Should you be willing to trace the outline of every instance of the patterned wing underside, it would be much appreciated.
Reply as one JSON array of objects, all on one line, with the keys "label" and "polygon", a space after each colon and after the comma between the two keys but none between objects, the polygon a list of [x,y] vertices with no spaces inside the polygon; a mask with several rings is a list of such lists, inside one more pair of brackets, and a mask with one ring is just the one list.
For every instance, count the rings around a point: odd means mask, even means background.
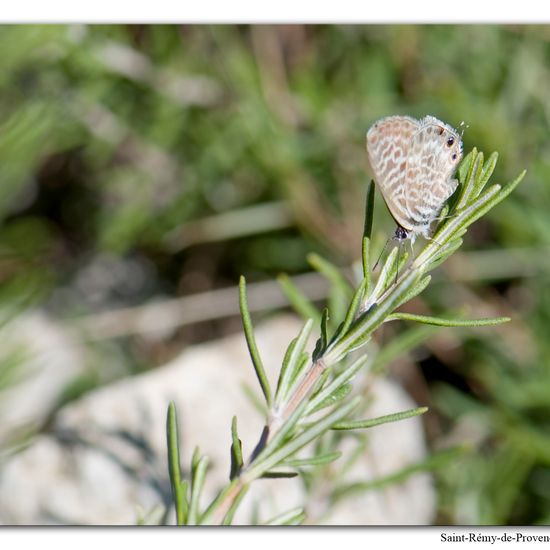
[{"label": "patterned wing underside", "polygon": [[409,156],[413,137],[420,127],[419,121],[407,116],[393,116],[381,120],[372,126],[367,135],[367,149],[369,161],[374,174],[375,181],[391,214],[398,223],[406,229],[411,229],[410,216],[406,207],[405,178],[407,160]]},{"label": "patterned wing underside", "polygon": [[451,179],[461,156],[461,148],[459,149],[455,160],[451,161],[452,152],[446,145],[447,138],[452,135],[458,144],[460,139],[452,129],[439,123],[429,122],[422,125],[413,137],[408,157],[404,176],[407,188],[401,200],[404,205],[405,216],[409,222],[405,228],[418,233],[423,233],[426,237],[430,225],[438,215],[445,202],[454,192],[458,184],[457,180]]}]

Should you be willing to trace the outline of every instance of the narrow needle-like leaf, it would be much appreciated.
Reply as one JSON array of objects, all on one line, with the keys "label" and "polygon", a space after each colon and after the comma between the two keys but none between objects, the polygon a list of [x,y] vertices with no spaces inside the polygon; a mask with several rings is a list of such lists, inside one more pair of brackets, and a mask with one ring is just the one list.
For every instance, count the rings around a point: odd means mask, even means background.
[{"label": "narrow needle-like leaf", "polygon": [[267,526],[286,525],[295,525],[301,523],[305,518],[305,514],[302,508],[295,508],[277,516],[263,524]]},{"label": "narrow needle-like leaf", "polygon": [[236,491],[240,491],[240,487],[242,486],[241,482],[239,478],[235,478],[227,485],[222,489],[210,504],[204,512],[200,518],[200,524],[207,524],[211,521],[212,517],[218,509],[220,505],[228,496]]},{"label": "narrow needle-like leaf", "polygon": [[404,320],[413,321],[430,325],[450,327],[476,327],[496,325],[511,321],[509,317],[484,318],[478,319],[447,319],[443,318],[420,315],[405,313],[395,313],[387,316],[387,321],[400,320]]},{"label": "narrow needle-like leaf", "polygon": [[243,465],[242,445],[241,441],[238,436],[237,427],[237,418],[235,415],[232,420],[231,432],[232,436],[231,453],[231,464],[230,479],[232,479],[239,475],[241,469]]},{"label": "narrow needle-like leaf", "polygon": [[353,389],[351,383],[345,383],[340,386],[332,393],[320,401],[315,399],[314,403],[318,403],[310,409],[309,409],[307,414],[311,414],[329,406],[331,406],[344,399]]},{"label": "narrow needle-like leaf", "polygon": [[398,251],[398,247],[394,247],[388,256],[379,275],[376,285],[369,298],[369,303],[376,301],[385,288],[392,282],[396,269],[395,263],[397,258]]},{"label": "narrow needle-like leaf", "polygon": [[239,505],[244,497],[248,491],[250,485],[244,485],[239,492],[236,497],[233,501],[229,509],[222,522],[222,525],[231,525],[235,514]]},{"label": "narrow needle-like leaf", "polygon": [[298,476],[299,475],[295,472],[286,472],[278,471],[280,472],[273,471],[272,471],[264,473],[261,477],[263,479],[276,479],[293,478]]},{"label": "narrow needle-like leaf", "polygon": [[474,196],[477,182],[481,176],[484,158],[483,157],[483,153],[479,152],[475,156],[469,169],[468,178],[462,188],[460,197],[455,207],[457,211],[463,208],[475,198]]},{"label": "narrow needle-like leaf", "polygon": [[413,409],[370,419],[339,423],[332,426],[332,430],[350,430],[370,428],[383,424],[398,421],[420,415],[425,413],[429,409],[426,407],[422,407]]},{"label": "narrow needle-like leaf", "polygon": [[464,158],[461,163],[458,169],[458,173],[460,184],[464,185],[468,178],[471,172],[472,164],[475,159],[477,155],[477,149],[474,147]]},{"label": "narrow needle-like leaf", "polygon": [[192,479],[191,488],[191,494],[188,513],[188,524],[193,525],[197,523],[199,516],[199,500],[204,484],[207,466],[208,466],[208,457],[204,456],[197,461]]},{"label": "narrow needle-like leaf", "polygon": [[368,282],[368,278],[365,277],[355,292],[349,306],[344,320],[342,324],[338,329],[332,340],[332,342],[342,335],[346,334],[349,328],[355,319],[360,308],[362,302],[365,295]]},{"label": "narrow needle-like leaf", "polygon": [[285,461],[284,464],[285,465],[296,468],[308,466],[315,466],[324,465],[333,462],[342,456],[342,452],[333,452],[320,455],[318,455],[302,459],[293,459]]},{"label": "narrow needle-like leaf", "polygon": [[181,469],[179,449],[179,436],[177,418],[177,414],[175,405],[172,401],[168,406],[167,423],[167,439],[169,470],[170,482],[176,510],[176,519],[177,525],[184,525],[187,518],[188,505],[186,491],[187,485],[181,481]]},{"label": "narrow needle-like leaf", "polygon": [[427,287],[431,281],[431,275],[427,275],[416,285],[405,294],[398,305],[400,305],[408,302],[423,292]]},{"label": "narrow needle-like leaf", "polygon": [[313,361],[322,356],[328,344],[328,326],[329,312],[328,308],[324,308],[322,316],[320,323],[320,337],[317,343],[316,348],[313,354]]},{"label": "narrow needle-like leaf", "polygon": [[368,188],[366,201],[364,229],[362,243],[362,259],[363,275],[367,280],[367,289],[370,285],[370,280],[371,274],[370,265],[370,245],[372,234],[374,207],[374,195],[375,189],[374,182],[371,180]]},{"label": "narrow needle-like leaf", "polygon": [[295,371],[303,365],[301,358],[311,332],[313,325],[313,320],[309,319],[304,325],[299,335],[292,343],[286,353],[277,386],[275,400],[278,405],[286,399],[291,388],[291,381],[295,379]]},{"label": "narrow needle-like leaf", "polygon": [[271,390],[256,343],[254,333],[247,302],[246,289],[246,283],[245,278],[241,276],[239,284],[239,302],[242,320],[247,344],[254,368],[263,393],[265,397],[268,407],[271,406],[272,400]]},{"label": "narrow needle-like leaf", "polygon": [[375,185],[373,180],[371,180],[368,187],[366,196],[365,219],[363,237],[371,238],[372,233],[374,210]]},{"label": "narrow needle-like leaf", "polygon": [[480,176],[476,182],[476,184],[472,194],[472,198],[477,198],[477,197],[483,189],[485,185],[493,173],[498,159],[498,152],[493,152],[485,163]]},{"label": "narrow needle-like leaf", "polygon": [[357,359],[354,363],[345,369],[311,399],[306,410],[306,414],[311,414],[316,411],[321,404],[327,399],[328,399],[345,384],[354,377],[357,372],[367,363],[368,359],[367,355],[363,355]]}]

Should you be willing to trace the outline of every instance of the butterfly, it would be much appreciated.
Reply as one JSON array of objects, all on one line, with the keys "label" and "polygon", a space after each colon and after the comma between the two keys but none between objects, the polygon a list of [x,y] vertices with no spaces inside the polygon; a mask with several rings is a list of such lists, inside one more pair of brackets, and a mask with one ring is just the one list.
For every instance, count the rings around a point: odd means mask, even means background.
[{"label": "butterfly", "polygon": [[427,116],[419,120],[406,116],[390,116],[381,119],[374,123],[367,132],[367,153],[376,183],[392,216],[398,225],[394,238],[400,241],[410,238],[412,243],[419,234],[430,240],[432,223],[436,220],[445,203],[455,191],[459,182],[452,177],[462,157],[462,137],[454,128],[432,116]]}]

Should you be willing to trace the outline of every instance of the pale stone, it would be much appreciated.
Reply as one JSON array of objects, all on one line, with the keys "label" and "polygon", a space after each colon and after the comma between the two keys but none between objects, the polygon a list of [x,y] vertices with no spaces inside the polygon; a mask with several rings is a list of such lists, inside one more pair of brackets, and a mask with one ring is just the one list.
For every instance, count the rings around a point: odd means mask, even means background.
[{"label": "pale stone", "polygon": [[0,442],[6,442],[11,435],[22,429],[32,429],[40,425],[58,403],[64,389],[84,371],[83,353],[64,329],[39,311],[22,314],[0,328],[0,364],[5,365],[15,361],[14,377],[0,393]]},{"label": "pale stone", "polygon": [[[181,432],[183,472],[187,474],[194,447],[198,445],[211,461],[202,503],[206,504],[228,480],[231,418],[236,414],[245,456],[249,455],[257,442],[264,420],[244,394],[241,384],[246,383],[260,394],[243,335],[238,334],[216,341],[191,347],[166,366],[100,389],[67,406],[58,413],[52,433],[38,437],[28,449],[16,455],[0,468],[0,522],[7,524],[136,524],[138,508],[147,511],[170,500],[166,455],[166,410],[171,399],[176,403]],[[371,524],[430,524],[434,513],[434,493],[429,475],[421,474],[381,491],[371,491],[343,500],[326,515],[323,498],[317,494],[308,502],[300,478],[260,480],[253,483],[236,516],[236,523],[247,524],[257,502],[262,521],[291,508],[307,504],[308,522],[344,525]],[[369,429],[369,447],[348,474],[346,481],[368,481],[397,471],[422,459],[426,455],[422,425],[418,417]],[[279,316],[259,326],[255,337],[272,384],[286,347],[300,330],[301,322],[292,316]],[[417,406],[396,383],[384,378],[370,380],[372,404],[367,412],[370,417],[401,411]]]}]

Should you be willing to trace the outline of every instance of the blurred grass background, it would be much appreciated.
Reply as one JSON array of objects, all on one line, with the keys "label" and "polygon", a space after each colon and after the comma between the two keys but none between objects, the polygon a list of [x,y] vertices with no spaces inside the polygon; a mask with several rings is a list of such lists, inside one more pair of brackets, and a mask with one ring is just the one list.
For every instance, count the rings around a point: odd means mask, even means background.
[{"label": "blurred grass background", "polygon": [[[359,260],[365,188],[370,178],[364,145],[366,129],[377,119],[390,114],[433,115],[456,127],[465,120],[464,148],[500,153],[495,182],[507,182],[527,167],[527,179],[512,196],[469,231],[464,248],[441,269],[433,285],[412,306],[422,312],[466,309],[472,314],[509,315],[514,321],[503,327],[465,331],[442,329],[422,333],[422,344],[389,365],[419,403],[433,408],[425,421],[431,449],[467,443],[469,452],[436,471],[439,524],[550,524],[550,215],[550,26],[140,26],[28,25],[0,27],[0,302],[6,323],[27,308],[39,308],[70,326],[87,327],[88,369],[67,388],[63,402],[112,380],[158,366],[190,344],[241,329],[235,305],[237,276],[244,273],[250,282],[270,281],[282,271],[292,276],[311,272],[305,255],[314,251],[345,267]],[[197,309],[204,313],[168,323],[169,329],[154,337],[130,324],[136,310],[105,318],[117,310],[199,295]],[[381,246],[394,226],[379,197],[374,218]],[[0,389],[15,383],[16,357],[3,356],[0,363]],[[381,343],[390,342],[399,328],[381,334]],[[267,299],[259,316],[271,314]],[[159,323],[168,310],[155,311]],[[234,300],[228,307],[226,288]]]}]

